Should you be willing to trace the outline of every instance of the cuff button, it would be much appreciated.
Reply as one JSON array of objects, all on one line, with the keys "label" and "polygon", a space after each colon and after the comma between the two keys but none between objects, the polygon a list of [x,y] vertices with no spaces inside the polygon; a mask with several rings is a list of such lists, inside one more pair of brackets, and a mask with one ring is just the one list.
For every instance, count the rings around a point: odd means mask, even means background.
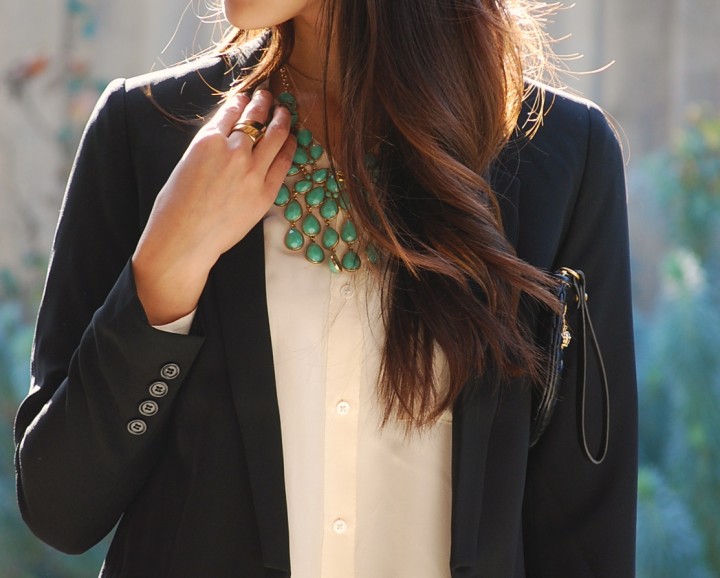
[{"label": "cuff button", "polygon": [[177,378],[180,373],[180,369],[178,365],[174,363],[168,363],[161,368],[160,373],[161,377],[165,379],[171,380]]},{"label": "cuff button", "polygon": [[166,383],[161,381],[158,381],[151,384],[149,388],[149,392],[153,397],[158,398],[164,397],[168,393],[169,389]]},{"label": "cuff button", "polygon": [[151,400],[147,400],[142,402],[139,406],[139,412],[144,416],[152,416],[157,413],[159,408],[157,403]]},{"label": "cuff button", "polygon": [[147,430],[147,424],[142,420],[136,419],[129,422],[127,428],[129,432],[134,435],[140,435],[144,434]]}]

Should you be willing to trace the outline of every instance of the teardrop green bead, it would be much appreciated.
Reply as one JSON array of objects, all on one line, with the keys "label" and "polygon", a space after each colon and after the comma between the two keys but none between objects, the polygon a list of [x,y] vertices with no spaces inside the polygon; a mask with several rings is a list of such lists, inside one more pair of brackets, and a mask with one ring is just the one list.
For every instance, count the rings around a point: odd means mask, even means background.
[{"label": "teardrop green bead", "polygon": [[357,271],[360,267],[360,259],[355,251],[350,250],[346,252],[342,259],[342,266],[344,270],[351,271]]},{"label": "teardrop green bead", "polygon": [[312,135],[311,131],[305,128],[300,128],[296,134],[297,144],[304,147],[308,147],[312,141]]},{"label": "teardrop green bead", "polygon": [[293,163],[299,165],[306,165],[309,161],[309,157],[308,153],[305,148],[298,146],[295,152],[293,159]]},{"label": "teardrop green bead", "polygon": [[325,198],[325,190],[321,187],[316,187],[306,194],[305,199],[308,206],[315,207],[319,206]]},{"label": "teardrop green bead", "polygon": [[293,176],[297,175],[300,171],[300,169],[297,165],[293,164],[292,164],[287,173],[288,176]]},{"label": "teardrop green bead", "polygon": [[314,183],[321,183],[327,180],[329,172],[327,168],[322,168],[320,169],[316,169],[312,174],[312,179]]},{"label": "teardrop green bead", "polygon": [[350,210],[350,204],[348,196],[346,192],[347,191],[342,191],[342,192],[338,194],[338,200],[339,204],[342,209],[347,211]]},{"label": "teardrop green bead", "polygon": [[295,199],[291,200],[285,208],[284,215],[288,221],[293,222],[297,221],[302,215],[302,208],[299,202]]},{"label": "teardrop green bead", "polygon": [[286,185],[282,184],[275,199],[274,204],[277,206],[285,206],[289,202],[290,198],[290,191]]},{"label": "teardrop green bead", "polygon": [[337,202],[331,198],[327,198],[323,203],[320,209],[321,216],[325,219],[331,219],[337,216],[339,210]]},{"label": "teardrop green bead", "polygon": [[315,143],[310,146],[309,151],[311,158],[316,161],[322,157],[324,151],[321,145]]},{"label": "teardrop green bead", "polygon": [[321,229],[321,225],[319,220],[312,214],[308,214],[304,219],[302,225],[302,229],[305,234],[310,237],[314,237],[319,233]]},{"label": "teardrop green bead", "polygon": [[292,227],[286,233],[284,242],[286,247],[292,251],[296,251],[301,249],[304,243],[304,238],[302,234],[296,228]]},{"label": "teardrop green bead", "polygon": [[327,180],[326,184],[325,185],[328,190],[332,193],[336,193],[339,192],[339,188],[340,188],[336,178],[334,175],[330,175]]},{"label": "teardrop green bead", "polygon": [[329,250],[336,246],[339,240],[339,235],[335,229],[331,227],[326,227],[323,233],[322,238],[322,246]]},{"label": "teardrop green bead", "polygon": [[321,263],[325,258],[325,254],[322,248],[313,242],[311,242],[307,247],[305,255],[306,255],[307,260],[313,263]]},{"label": "teardrop green bead", "polygon": [[294,184],[294,190],[301,194],[307,193],[313,186],[312,182],[306,179],[303,179]]},{"label": "teardrop green bead", "polygon": [[278,95],[277,99],[280,103],[288,107],[295,108],[297,107],[297,102],[295,98],[291,93],[287,92],[283,92]]},{"label": "teardrop green bead", "polygon": [[368,259],[368,261],[372,264],[376,264],[378,260],[379,256],[377,249],[372,245],[368,245],[366,248],[366,255]]},{"label": "teardrop green bead", "polygon": [[353,222],[348,220],[343,223],[341,230],[341,236],[342,240],[346,243],[351,243],[357,240],[357,232]]}]

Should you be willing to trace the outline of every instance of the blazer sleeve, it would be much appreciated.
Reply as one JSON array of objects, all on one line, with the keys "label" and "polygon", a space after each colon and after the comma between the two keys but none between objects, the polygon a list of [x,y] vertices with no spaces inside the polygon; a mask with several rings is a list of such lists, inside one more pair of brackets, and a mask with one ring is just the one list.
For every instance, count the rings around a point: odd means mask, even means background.
[{"label": "blazer sleeve", "polygon": [[137,188],[126,127],[124,82],[120,80],[110,85],[100,100],[84,133],[65,195],[36,328],[33,352],[30,391],[17,412],[15,427],[17,491],[22,517],[39,538],[61,551],[77,554],[93,546],[113,528],[158,460],[174,401],[204,340],[199,335],[179,335],[154,329],[149,325],[135,290],[130,259],[143,225],[139,217]]},{"label": "blazer sleeve", "polygon": [[[594,107],[587,107],[587,146],[578,189],[556,257],[554,268],[565,266],[585,271],[590,312],[604,360],[610,391],[609,451],[602,465],[594,465],[584,455],[580,447],[577,337],[566,353],[566,369],[557,406],[550,425],[536,447],[530,450],[524,514],[527,577],[532,578],[553,578],[559,576],[607,578],[629,578],[634,576],[635,556],[637,462],[637,408],[632,319],[626,193],[622,154],[616,137],[602,113]],[[587,431],[591,451],[596,452],[600,444],[603,417],[600,379],[595,364],[588,365],[586,409]]]}]

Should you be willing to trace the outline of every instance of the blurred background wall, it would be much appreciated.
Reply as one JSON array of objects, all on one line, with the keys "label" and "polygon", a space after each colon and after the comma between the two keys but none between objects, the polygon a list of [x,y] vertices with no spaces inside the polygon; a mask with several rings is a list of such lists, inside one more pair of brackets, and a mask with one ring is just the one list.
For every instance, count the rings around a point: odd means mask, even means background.
[{"label": "blurred background wall", "polygon": [[[560,55],[583,55],[566,61],[575,75],[561,77],[574,90],[598,102],[614,117],[621,132],[627,161],[635,285],[641,413],[641,456],[638,576],[664,578],[720,576],[720,429],[715,425],[720,417],[720,312],[717,287],[720,280],[720,82],[720,1],[706,0],[577,0],[575,7],[562,9],[548,25]],[[204,0],[166,0],[161,2],[90,0],[0,0],[0,313],[0,575],[6,578],[24,577],[73,578],[96,575],[103,547],[77,559],[54,554],[31,537],[18,519],[13,494],[10,429],[15,408],[27,389],[27,361],[33,321],[64,185],[81,131],[101,90],[112,78],[138,74],[179,61],[198,48],[207,47],[213,34],[211,24],[199,28],[198,14],[209,13]]]}]

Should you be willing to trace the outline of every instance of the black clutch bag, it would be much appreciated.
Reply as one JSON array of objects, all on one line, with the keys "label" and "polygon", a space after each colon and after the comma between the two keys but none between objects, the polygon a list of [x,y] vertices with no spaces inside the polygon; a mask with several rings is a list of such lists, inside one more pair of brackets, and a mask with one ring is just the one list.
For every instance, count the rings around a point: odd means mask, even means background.
[{"label": "black clutch bag", "polygon": [[[610,406],[608,382],[601,353],[592,323],[588,306],[588,295],[585,288],[585,277],[582,271],[566,268],[562,268],[553,274],[558,280],[557,297],[561,304],[562,314],[551,313],[542,325],[540,338],[547,348],[548,369],[545,380],[533,399],[530,447],[535,446],[550,422],[559,396],[564,370],[564,355],[576,335],[576,350],[578,358],[577,386],[578,412],[578,435],[581,448],[588,460],[595,464],[601,464],[607,455],[609,439],[609,428]],[[594,454],[589,447],[586,426],[587,350],[588,338],[596,359],[602,391],[602,405],[603,417],[600,449]],[[576,327],[570,327],[569,307],[575,307],[578,311]]]}]

